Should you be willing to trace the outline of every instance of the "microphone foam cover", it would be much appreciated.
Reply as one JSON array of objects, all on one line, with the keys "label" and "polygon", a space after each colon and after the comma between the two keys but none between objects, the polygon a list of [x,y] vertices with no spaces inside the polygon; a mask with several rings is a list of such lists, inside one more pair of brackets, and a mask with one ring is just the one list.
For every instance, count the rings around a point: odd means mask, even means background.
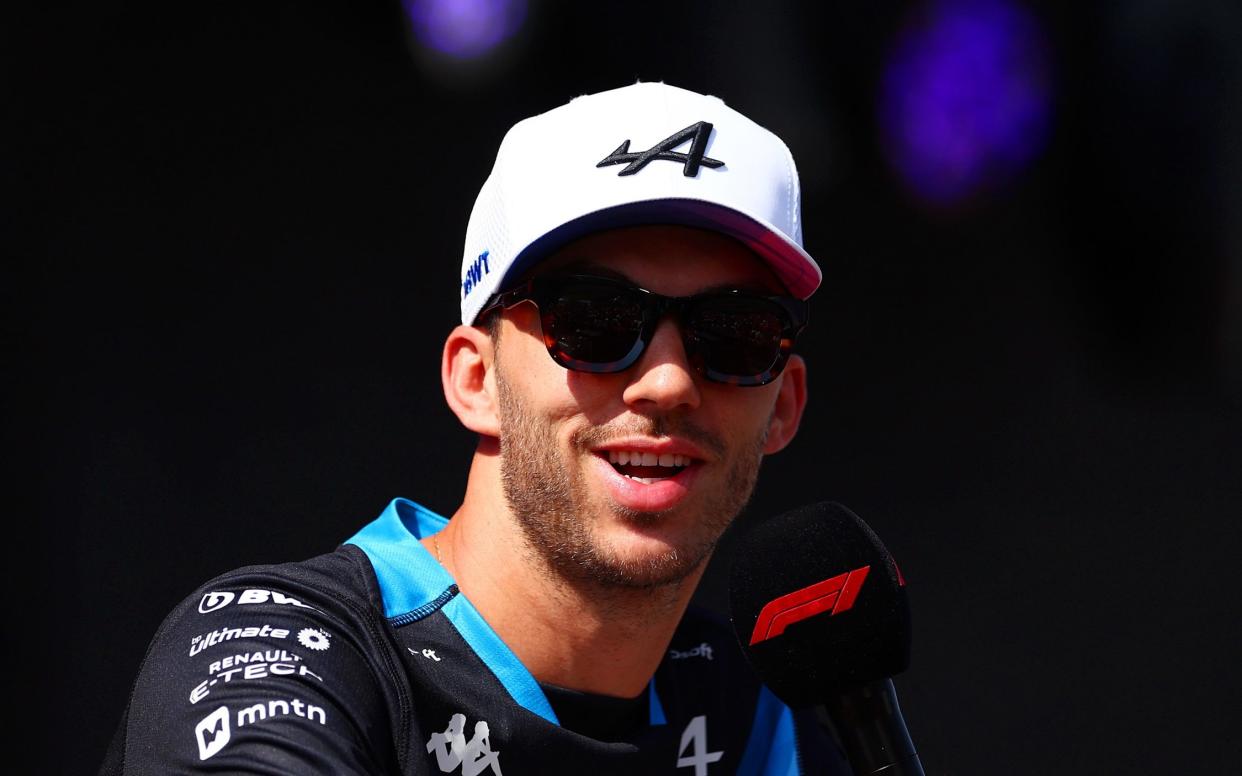
[{"label": "microphone foam cover", "polygon": [[729,591],[732,622],[744,652],[764,683],[789,706],[799,707],[821,703],[844,690],[899,674],[908,666],[911,634],[909,607],[904,582],[893,559],[876,534],[850,510],[835,502],[822,502],[797,509],[760,523],[739,540],[731,569]]}]

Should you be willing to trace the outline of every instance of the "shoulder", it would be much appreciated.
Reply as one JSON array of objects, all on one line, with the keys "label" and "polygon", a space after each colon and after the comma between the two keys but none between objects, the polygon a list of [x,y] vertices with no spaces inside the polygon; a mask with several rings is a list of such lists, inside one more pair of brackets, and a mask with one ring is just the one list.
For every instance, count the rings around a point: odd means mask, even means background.
[{"label": "shoulder", "polygon": [[192,603],[199,614],[207,614],[233,606],[287,606],[308,610],[334,610],[341,606],[382,611],[378,591],[368,558],[356,547],[345,543],[332,552],[295,562],[247,566],[224,573],[206,582],[184,600],[177,610],[187,610]]},{"label": "shoulder", "polygon": [[312,772],[373,772],[387,770],[395,758],[391,731],[405,724],[408,705],[370,563],[359,549],[346,545],[336,551],[300,562],[246,567],[217,576],[192,592],[168,615],[148,647],[118,736],[125,773],[187,772],[211,759],[212,767],[227,768],[245,763]]},{"label": "shoulder", "polygon": [[[383,619],[378,590],[365,555],[353,546],[343,545],[333,552],[296,562],[247,566],[224,573],[203,583],[175,606],[157,631],[147,655],[158,646],[167,646],[174,635],[191,633],[192,655],[207,648],[199,644],[218,629],[230,635],[238,626],[245,632],[256,626],[275,641],[290,638],[278,625],[329,628],[356,638],[353,632]],[[270,637],[272,630],[282,635]]]}]

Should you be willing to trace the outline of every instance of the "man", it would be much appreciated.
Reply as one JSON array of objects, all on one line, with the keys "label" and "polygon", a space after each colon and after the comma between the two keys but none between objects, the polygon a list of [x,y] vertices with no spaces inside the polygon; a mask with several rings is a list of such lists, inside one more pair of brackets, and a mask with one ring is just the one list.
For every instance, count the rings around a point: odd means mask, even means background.
[{"label": "man", "polygon": [[469,219],[461,288],[462,324],[449,333],[442,356],[442,386],[452,411],[479,438],[462,504],[449,521],[400,498],[334,553],[300,563],[243,569],[210,581],[170,615],[153,641],[103,772],[148,773],[219,771],[259,773],[602,774],[848,773],[829,735],[810,717],[789,711],[752,677],[727,629],[686,607],[717,540],[750,497],[762,457],[784,448],[796,433],[806,400],[806,365],[791,350],[821,273],[801,247],[798,182],[791,155],[776,136],[712,98],[661,84],[640,84],[579,99],[512,128]]}]

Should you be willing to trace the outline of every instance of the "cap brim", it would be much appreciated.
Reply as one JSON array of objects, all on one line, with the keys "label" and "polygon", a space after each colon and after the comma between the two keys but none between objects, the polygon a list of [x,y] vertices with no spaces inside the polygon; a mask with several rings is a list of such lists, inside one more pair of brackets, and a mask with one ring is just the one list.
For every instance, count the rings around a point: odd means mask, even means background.
[{"label": "cap brim", "polygon": [[544,234],[519,251],[498,287],[505,288],[547,256],[570,242],[594,232],[623,227],[645,225],[681,225],[713,231],[732,237],[747,246],[769,265],[790,294],[800,299],[808,299],[820,284],[823,276],[818,265],[803,248],[760,219],[713,202],[683,198],[666,198],[626,203],[601,209],[575,218]]}]

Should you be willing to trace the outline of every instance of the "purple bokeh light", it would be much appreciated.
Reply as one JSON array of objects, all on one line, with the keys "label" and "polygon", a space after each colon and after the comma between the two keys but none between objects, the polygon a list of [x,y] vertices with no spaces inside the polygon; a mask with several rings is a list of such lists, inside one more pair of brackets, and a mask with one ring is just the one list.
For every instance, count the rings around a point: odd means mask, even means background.
[{"label": "purple bokeh light", "polygon": [[402,4],[419,41],[428,48],[457,59],[471,59],[483,56],[512,35],[520,28],[526,13],[526,0],[402,0]]},{"label": "purple bokeh light", "polygon": [[1049,131],[1051,79],[1047,51],[1039,24],[1029,11],[1009,0],[938,0],[919,9],[896,39],[882,83],[878,112],[888,157],[917,196],[935,204],[952,205],[1010,180],[1042,152]]}]

